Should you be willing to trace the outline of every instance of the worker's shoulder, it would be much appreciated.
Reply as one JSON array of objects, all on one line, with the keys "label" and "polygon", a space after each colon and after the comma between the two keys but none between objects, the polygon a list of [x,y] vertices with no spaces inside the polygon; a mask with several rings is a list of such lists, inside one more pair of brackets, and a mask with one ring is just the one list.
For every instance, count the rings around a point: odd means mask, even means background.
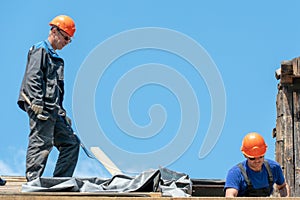
[{"label": "worker's shoulder", "polygon": [[242,161],[238,163],[231,167],[229,171],[232,173],[241,173],[241,169],[240,166],[242,166],[245,170],[246,166],[246,161]]},{"label": "worker's shoulder", "polygon": [[266,160],[269,164],[270,168],[279,168],[277,167],[281,168],[279,163],[274,160],[270,159],[265,159],[265,162]]},{"label": "worker's shoulder", "polygon": [[48,50],[48,47],[45,41],[40,41],[42,42],[39,42],[35,44],[30,47],[29,52],[30,54],[35,53],[42,51],[46,52],[47,54]]},{"label": "worker's shoulder", "polygon": [[48,48],[48,46],[46,42],[45,41],[41,41],[37,43],[32,46],[31,48],[38,49],[42,48],[47,50]]}]

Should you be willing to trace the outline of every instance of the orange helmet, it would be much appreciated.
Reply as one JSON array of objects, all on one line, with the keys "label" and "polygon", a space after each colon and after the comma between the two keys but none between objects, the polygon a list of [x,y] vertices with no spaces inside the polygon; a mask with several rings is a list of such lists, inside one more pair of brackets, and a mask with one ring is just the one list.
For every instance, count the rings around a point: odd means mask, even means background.
[{"label": "orange helmet", "polygon": [[75,27],[75,23],[74,23],[73,19],[68,16],[64,15],[58,15],[60,16],[56,16],[49,24],[51,26],[55,26],[67,33],[70,37],[73,37],[74,34],[76,29]]},{"label": "orange helmet", "polygon": [[241,150],[244,155],[248,157],[259,157],[264,155],[267,149],[267,146],[265,142],[263,137],[259,134],[255,132],[253,132],[246,135],[243,140]]}]

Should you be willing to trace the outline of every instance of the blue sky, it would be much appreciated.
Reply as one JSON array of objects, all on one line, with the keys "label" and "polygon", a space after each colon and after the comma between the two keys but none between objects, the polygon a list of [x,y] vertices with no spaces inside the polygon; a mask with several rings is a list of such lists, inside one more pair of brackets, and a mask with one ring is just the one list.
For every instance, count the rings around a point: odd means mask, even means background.
[{"label": "blue sky", "polygon": [[[268,145],[267,157],[274,159],[275,143],[272,133],[276,120],[276,105],[277,83],[274,73],[282,61],[298,57],[300,53],[299,42],[300,31],[299,24],[299,10],[300,2],[296,0],[278,1],[240,1],[236,0],[222,1],[137,1],[88,1],[76,2],[67,0],[63,1],[3,1],[0,10],[2,52],[0,56],[2,61],[0,85],[2,93],[1,97],[1,115],[0,175],[25,175],[25,158],[29,129],[27,115],[16,106],[18,94],[26,63],[27,53],[31,45],[47,38],[50,20],[58,14],[69,14],[75,21],[77,29],[74,39],[70,45],[58,52],[65,60],[65,83],[66,91],[64,105],[73,121],[74,128],[88,147],[101,144],[107,140],[111,143],[113,148],[128,153],[120,159],[108,145],[105,150],[122,170],[130,172],[142,170],[164,166],[176,171],[187,173],[193,178],[224,179],[229,168],[244,159],[240,149],[242,139],[247,132],[257,131],[264,136]],[[75,176],[90,176],[109,177],[108,172],[96,160],[88,159],[81,150]],[[186,48],[184,41],[163,37],[159,33],[156,39],[182,47],[182,54],[178,54],[159,47],[160,43],[154,45],[152,35],[147,35],[150,29],[177,35],[198,46],[202,51]],[[136,33],[142,29],[144,35],[138,34],[137,40],[142,38],[155,48],[150,48],[146,45],[139,48],[130,47],[138,42],[133,37],[128,40],[126,33]],[[44,176],[51,176],[58,152],[53,148]],[[123,49],[132,48],[111,61],[100,76],[99,68],[106,67],[102,64],[109,56]],[[212,139],[211,150],[203,156],[198,156],[206,136]],[[128,80],[133,84],[135,80],[139,80],[137,90],[125,91],[122,82]],[[189,55],[201,63],[194,67],[193,62],[182,55]],[[187,126],[187,132],[180,136],[179,131],[183,124]],[[86,117],[84,112],[91,112],[96,116],[96,120]],[[102,135],[91,125],[95,122],[101,127]],[[91,90],[94,97],[90,98],[84,93]],[[189,99],[187,107],[193,110],[185,110],[185,98]],[[158,157],[142,160],[152,153]],[[220,132],[208,130],[221,126]],[[212,61],[209,66],[202,62],[206,59]],[[215,91],[213,84],[219,85]],[[178,74],[180,79],[174,82]],[[86,75],[84,70],[91,70]],[[150,72],[143,71],[151,68]],[[93,80],[94,75],[99,79]]]}]

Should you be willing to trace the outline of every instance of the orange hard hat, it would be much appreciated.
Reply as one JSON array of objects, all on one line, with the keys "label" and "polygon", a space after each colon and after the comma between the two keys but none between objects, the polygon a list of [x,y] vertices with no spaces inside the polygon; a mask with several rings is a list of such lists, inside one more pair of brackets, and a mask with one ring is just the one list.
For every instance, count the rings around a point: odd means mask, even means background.
[{"label": "orange hard hat", "polygon": [[61,15],[57,16],[53,19],[52,20],[49,24],[51,26],[55,26],[67,33],[70,37],[74,37],[73,36],[76,30],[74,21],[73,20],[71,17],[64,15]]},{"label": "orange hard hat", "polygon": [[253,158],[254,157],[259,157],[264,156],[265,152],[266,154],[267,146],[263,137],[259,134],[255,132],[251,132],[244,137],[242,144],[241,150],[242,152],[245,156]]}]

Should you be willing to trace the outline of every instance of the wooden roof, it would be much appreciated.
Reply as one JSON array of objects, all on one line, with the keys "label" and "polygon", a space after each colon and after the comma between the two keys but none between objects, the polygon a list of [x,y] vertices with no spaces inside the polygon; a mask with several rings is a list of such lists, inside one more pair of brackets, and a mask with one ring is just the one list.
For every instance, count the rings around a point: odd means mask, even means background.
[{"label": "wooden roof", "polygon": [[[159,193],[115,193],[91,193],[69,192],[21,192],[21,188],[22,184],[26,182],[26,179],[23,177],[2,176],[7,182],[5,186],[0,186],[0,196],[1,200],[202,200],[206,199],[213,200],[229,199],[222,197],[214,197],[210,196],[202,197],[185,197],[187,198],[179,197],[164,197]],[[204,185],[198,184],[195,188],[196,190],[206,190],[206,191],[213,190],[220,190],[223,183],[219,184],[216,181],[216,184],[210,184]],[[240,198],[244,200],[246,199],[251,200],[263,199],[261,198]],[[300,200],[300,198],[294,198],[285,198],[285,200],[290,200],[288,199],[296,200]],[[275,200],[281,198],[276,198],[262,198],[267,199]],[[202,193],[198,191],[197,195]],[[196,180],[197,183],[202,181]],[[240,199],[239,197],[234,199]]]}]

